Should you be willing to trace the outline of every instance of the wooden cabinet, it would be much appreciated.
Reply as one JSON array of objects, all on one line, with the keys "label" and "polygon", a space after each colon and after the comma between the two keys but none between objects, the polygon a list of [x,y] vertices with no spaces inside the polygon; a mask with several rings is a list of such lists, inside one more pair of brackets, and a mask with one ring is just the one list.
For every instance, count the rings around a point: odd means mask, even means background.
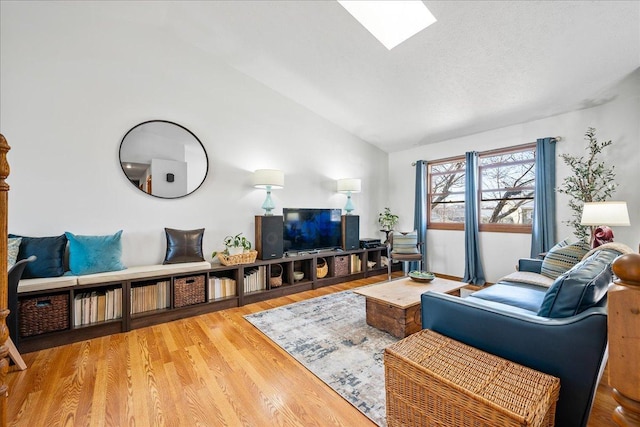
[{"label": "wooden cabinet", "polygon": [[[335,251],[301,255],[269,260],[259,260],[254,263],[230,266],[213,265],[209,270],[171,275],[158,275],[132,280],[85,285],[19,294],[19,304],[31,307],[29,313],[18,313],[19,322],[40,322],[38,311],[41,305],[43,315],[50,316],[53,309],[58,318],[52,328],[47,328],[20,335],[17,345],[22,353],[125,331],[210,312],[239,306],[344,282],[386,273],[386,267],[381,266],[381,256],[386,255],[386,247],[339,252]],[[323,277],[317,277],[318,262],[327,264],[327,274]],[[271,282],[270,277],[279,275],[280,280]]]}]

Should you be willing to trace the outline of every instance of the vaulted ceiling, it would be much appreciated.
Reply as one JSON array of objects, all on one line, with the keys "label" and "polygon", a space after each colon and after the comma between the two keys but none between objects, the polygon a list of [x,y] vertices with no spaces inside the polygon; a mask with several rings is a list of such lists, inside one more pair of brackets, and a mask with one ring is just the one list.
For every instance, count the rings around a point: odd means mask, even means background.
[{"label": "vaulted ceiling", "polygon": [[381,44],[335,1],[225,1],[160,3],[162,9],[141,14],[148,25],[161,25],[180,38],[381,149],[390,152],[549,116],[590,106],[600,102],[601,93],[640,67],[640,1],[424,1],[438,21],[390,51]]}]

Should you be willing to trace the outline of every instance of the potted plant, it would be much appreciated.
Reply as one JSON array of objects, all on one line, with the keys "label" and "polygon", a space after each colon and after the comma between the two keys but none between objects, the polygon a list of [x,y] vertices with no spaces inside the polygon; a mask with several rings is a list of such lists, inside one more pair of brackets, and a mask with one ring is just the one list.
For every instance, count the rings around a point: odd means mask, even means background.
[{"label": "potted plant", "polygon": [[568,205],[572,211],[572,218],[564,222],[574,228],[574,235],[581,240],[588,240],[593,231],[590,227],[580,225],[584,203],[607,201],[615,191],[618,184],[614,182],[615,176],[614,167],[606,167],[604,162],[598,160],[597,156],[607,147],[612,144],[612,141],[598,142],[595,135],[596,129],[589,127],[584,138],[588,143],[586,148],[588,156],[574,156],[567,154],[559,155],[570,169],[570,173],[558,188],[557,192],[567,194],[570,198]]},{"label": "potted plant", "polygon": [[384,212],[379,213],[378,222],[382,229],[381,231],[386,233],[386,242],[388,239],[389,233],[393,231],[393,227],[395,226],[399,219],[398,215],[392,214],[389,207],[385,207]]},{"label": "potted plant", "polygon": [[[229,235],[224,238],[223,242],[226,248],[223,252],[224,254],[229,256],[241,254],[246,251],[248,251],[252,248],[252,244],[246,237],[242,236],[242,233],[238,233],[237,235],[233,236]],[[212,253],[212,258],[215,258],[217,254],[217,250]]]}]

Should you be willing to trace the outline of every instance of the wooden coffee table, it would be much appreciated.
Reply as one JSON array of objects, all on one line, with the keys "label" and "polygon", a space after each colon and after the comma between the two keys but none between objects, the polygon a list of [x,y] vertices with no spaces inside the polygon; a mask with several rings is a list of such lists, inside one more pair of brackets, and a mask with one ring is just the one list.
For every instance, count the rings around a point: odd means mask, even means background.
[{"label": "wooden coffee table", "polygon": [[355,289],[353,292],[366,296],[366,318],[367,324],[387,332],[398,338],[403,338],[421,330],[421,304],[420,295],[428,290],[460,296],[460,288],[465,287],[467,283],[436,277],[432,282],[417,282],[407,277],[383,283]]}]

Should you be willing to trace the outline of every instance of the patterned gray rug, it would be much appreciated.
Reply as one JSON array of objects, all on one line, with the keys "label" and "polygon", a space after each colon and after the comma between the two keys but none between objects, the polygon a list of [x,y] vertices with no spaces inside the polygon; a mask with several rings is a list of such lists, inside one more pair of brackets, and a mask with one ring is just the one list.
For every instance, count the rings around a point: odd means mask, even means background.
[{"label": "patterned gray rug", "polygon": [[385,347],[397,341],[395,337],[366,325],[365,298],[348,290],[245,316],[246,319],[328,385],[379,426],[386,427],[383,351]]}]

